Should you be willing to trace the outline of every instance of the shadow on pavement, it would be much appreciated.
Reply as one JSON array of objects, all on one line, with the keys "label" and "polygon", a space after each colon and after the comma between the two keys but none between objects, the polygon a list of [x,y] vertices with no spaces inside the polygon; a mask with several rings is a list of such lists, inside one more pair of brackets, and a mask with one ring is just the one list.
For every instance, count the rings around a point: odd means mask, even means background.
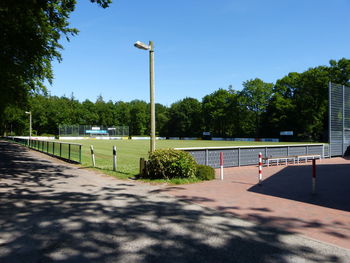
[{"label": "shadow on pavement", "polygon": [[350,164],[324,164],[318,164],[316,170],[316,194],[312,195],[312,166],[289,166],[264,180],[262,186],[256,185],[248,189],[248,191],[268,195],[289,199],[312,204],[350,212]]},{"label": "shadow on pavement", "polygon": [[232,215],[217,216],[209,209],[189,208],[187,202],[175,201],[169,197],[156,198],[150,194],[142,195],[131,191],[132,187],[125,183],[107,187],[102,189],[87,183],[86,188],[91,188],[92,192],[67,190],[58,192],[53,189],[54,180],[71,177],[66,173],[72,168],[54,165],[47,161],[38,161],[25,152],[22,147],[5,143],[0,141],[0,181],[9,180],[15,183],[0,185],[0,262],[126,262],[289,262],[289,258],[308,260],[314,262],[340,262],[340,258],[335,254],[321,255],[312,249],[301,244],[290,246],[283,245],[282,239],[294,233],[253,224],[232,224]]}]

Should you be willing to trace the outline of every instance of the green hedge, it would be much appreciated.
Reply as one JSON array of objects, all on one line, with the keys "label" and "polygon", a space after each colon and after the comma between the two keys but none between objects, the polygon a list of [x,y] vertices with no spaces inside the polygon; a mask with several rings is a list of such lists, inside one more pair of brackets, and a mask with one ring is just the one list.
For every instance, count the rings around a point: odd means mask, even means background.
[{"label": "green hedge", "polygon": [[210,167],[211,166],[201,165],[197,165],[196,177],[199,179],[204,180],[211,180],[215,179],[215,172],[214,168]]},{"label": "green hedge", "polygon": [[182,151],[171,149],[160,149],[150,153],[148,163],[147,161],[146,171],[144,175],[146,178],[155,179],[161,179],[184,178],[196,178],[197,165],[193,157],[189,153]]}]

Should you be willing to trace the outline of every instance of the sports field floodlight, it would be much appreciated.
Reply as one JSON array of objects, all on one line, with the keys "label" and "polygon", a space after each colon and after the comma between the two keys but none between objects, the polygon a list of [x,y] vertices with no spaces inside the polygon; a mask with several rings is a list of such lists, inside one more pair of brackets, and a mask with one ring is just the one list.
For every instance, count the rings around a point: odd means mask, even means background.
[{"label": "sports field floodlight", "polygon": [[149,45],[143,43],[139,41],[138,41],[136,42],[135,42],[134,46],[140,49],[147,50],[149,50],[149,54],[150,82],[150,123],[151,129],[150,152],[153,152],[155,149],[155,112],[154,91],[154,49],[153,42],[149,40]]},{"label": "sports field floodlight", "polygon": [[31,139],[32,133],[32,115],[31,111],[25,111],[26,114],[29,114],[29,126],[30,124],[29,132],[28,145],[29,147],[29,140]]}]

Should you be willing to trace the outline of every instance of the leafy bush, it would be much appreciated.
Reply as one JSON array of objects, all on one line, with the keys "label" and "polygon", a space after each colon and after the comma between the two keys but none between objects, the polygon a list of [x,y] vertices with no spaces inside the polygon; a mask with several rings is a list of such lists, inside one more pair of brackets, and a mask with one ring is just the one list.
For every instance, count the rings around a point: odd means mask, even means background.
[{"label": "leafy bush", "polygon": [[215,171],[212,167],[204,165],[197,165],[196,177],[199,179],[204,180],[210,180],[215,179]]},{"label": "leafy bush", "polygon": [[194,159],[189,153],[182,151],[170,149],[159,149],[150,154],[146,169],[145,177],[156,179],[161,179],[184,178],[195,178],[196,174],[196,167],[197,165]]}]

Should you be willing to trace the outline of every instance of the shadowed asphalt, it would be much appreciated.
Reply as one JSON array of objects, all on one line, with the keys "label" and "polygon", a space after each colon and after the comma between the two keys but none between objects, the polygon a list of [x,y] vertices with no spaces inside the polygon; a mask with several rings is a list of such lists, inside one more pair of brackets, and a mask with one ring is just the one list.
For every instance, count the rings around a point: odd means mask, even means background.
[{"label": "shadowed asphalt", "polygon": [[294,233],[237,219],[232,216],[177,199],[160,191],[165,186],[156,186],[135,182],[123,181],[58,161],[36,152],[29,151],[21,146],[0,140],[0,262],[164,262],[349,262],[350,251],[308,239]]}]

